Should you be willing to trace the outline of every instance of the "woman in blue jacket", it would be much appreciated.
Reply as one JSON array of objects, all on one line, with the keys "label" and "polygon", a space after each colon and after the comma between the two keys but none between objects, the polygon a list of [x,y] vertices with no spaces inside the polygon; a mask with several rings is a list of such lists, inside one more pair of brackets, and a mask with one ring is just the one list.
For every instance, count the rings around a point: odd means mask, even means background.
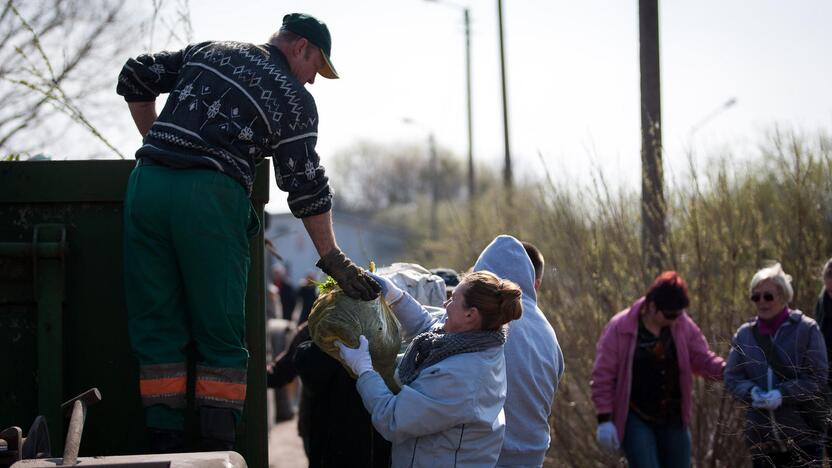
[{"label": "woman in blue jacket", "polygon": [[779,264],[759,270],[752,279],[749,298],[756,310],[757,316],[740,327],[734,337],[725,372],[725,387],[737,399],[747,405],[746,420],[746,442],[750,449],[754,467],[800,467],[813,468],[822,466],[826,411],[823,393],[827,379],[828,365],[825,342],[816,322],[798,310],[791,309],[788,305],[793,296],[790,276],[785,274]]},{"label": "woman in blue jacket", "polygon": [[336,343],[344,360],[358,376],[357,388],[378,432],[392,443],[392,467],[493,467],[497,463],[505,428],[503,408],[506,392],[505,362],[503,348],[506,338],[506,322],[520,318],[522,311],[521,290],[515,283],[501,279],[486,270],[467,275],[445,303],[446,315],[439,319],[433,317],[409,295],[384,278],[374,277],[382,286],[384,296],[401,324],[407,338],[412,340],[397,370],[397,377],[403,389],[395,396],[387,387],[379,374],[373,370],[366,337],[360,336],[359,347],[355,349]]}]

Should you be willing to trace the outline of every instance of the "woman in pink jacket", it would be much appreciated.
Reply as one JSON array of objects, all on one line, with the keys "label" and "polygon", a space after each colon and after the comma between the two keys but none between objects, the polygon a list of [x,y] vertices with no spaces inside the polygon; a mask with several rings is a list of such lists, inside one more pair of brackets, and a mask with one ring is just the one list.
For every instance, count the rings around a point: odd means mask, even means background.
[{"label": "woman in pink jacket", "polygon": [[606,326],[598,342],[591,383],[592,397],[598,416],[597,438],[600,445],[609,450],[622,448],[631,468],[690,467],[691,444],[688,426],[690,420],[692,379],[694,373],[712,380],[721,380],[725,363],[722,358],[710,351],[706,340],[699,328],[685,312],[689,302],[686,284],[675,272],[667,271],[657,277],[645,295],[628,308],[615,315]]}]

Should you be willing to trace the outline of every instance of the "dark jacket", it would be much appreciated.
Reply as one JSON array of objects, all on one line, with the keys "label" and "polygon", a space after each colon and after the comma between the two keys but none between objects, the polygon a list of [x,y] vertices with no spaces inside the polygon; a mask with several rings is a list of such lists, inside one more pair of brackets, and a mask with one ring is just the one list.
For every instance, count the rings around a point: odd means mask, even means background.
[{"label": "dark jacket", "polygon": [[199,168],[219,171],[233,177],[251,194],[256,165],[266,157],[273,157],[277,187],[289,193],[288,204],[293,214],[300,218],[328,212],[331,207],[331,193],[316,151],[318,116],[314,99],[290,72],[285,56],[275,46],[210,41],[191,45],[179,51],[142,55],[127,61],[118,78],[117,92],[129,102],[154,101],[160,94],[169,93],[166,105],[145,137],[135,158],[149,158],[159,164],[180,168]]},{"label": "dark jacket", "polygon": [[[781,381],[770,367],[762,350],[753,335],[752,327],[758,322],[756,318],[742,325],[734,336],[725,371],[725,386],[737,399],[747,404],[746,431],[747,441],[752,448],[773,439],[775,431],[784,439],[792,439],[798,446],[820,442],[819,435],[811,431],[805,416],[806,407],[805,402],[809,399],[819,397],[827,379],[827,358],[825,342],[816,322],[799,311],[791,310],[787,319],[776,332],[772,340],[773,347],[781,362],[792,368],[797,378]],[[778,389],[783,397],[783,404],[773,412],[774,426],[771,420],[769,411],[751,408],[751,389],[756,386],[763,390]],[[772,387],[767,383],[771,373]]]},{"label": "dark jacket", "polygon": [[294,380],[298,374],[294,360],[295,353],[300,344],[311,339],[308,328],[304,322],[296,331],[295,334],[287,348],[273,359],[271,368],[267,373],[267,387],[276,389],[285,386]]},{"label": "dark jacket", "polygon": [[295,354],[295,365],[303,385],[302,390],[299,429],[306,442],[310,468],[327,468],[334,467],[353,468],[357,467],[388,468],[390,462],[391,444],[382,438],[372,427],[371,420],[356,389],[356,382],[338,362],[322,351],[310,340],[299,345]]},{"label": "dark jacket", "polygon": [[[815,311],[815,317],[826,344],[827,350],[827,359],[832,362],[832,331],[832,300],[827,293],[825,288],[821,290],[816,304]],[[832,373],[827,378],[829,385],[832,386]]]}]

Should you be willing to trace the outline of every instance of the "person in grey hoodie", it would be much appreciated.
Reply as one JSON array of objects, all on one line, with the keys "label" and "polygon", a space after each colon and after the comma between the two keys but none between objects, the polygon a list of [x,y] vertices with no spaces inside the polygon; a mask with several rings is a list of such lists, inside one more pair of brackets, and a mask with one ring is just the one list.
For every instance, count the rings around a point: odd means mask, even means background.
[{"label": "person in grey hoodie", "polygon": [[365,407],[371,415],[373,425],[384,438],[392,442],[392,467],[449,468],[492,468],[497,462],[504,432],[503,406],[506,396],[506,375],[503,348],[506,337],[506,324],[522,315],[521,288],[510,281],[501,279],[489,272],[476,272],[465,276],[445,304],[446,315],[441,318],[434,316],[390,280],[377,276],[373,277],[381,284],[384,298],[401,324],[407,339],[413,339],[397,369],[396,377],[402,386],[399,394],[393,394],[372,366],[367,340],[362,334],[357,350],[336,342],[342,358],[358,377],[356,385]]},{"label": "person in grey hoodie", "polygon": [[535,285],[539,286],[543,274],[536,275],[531,259],[523,244],[512,236],[502,235],[496,238],[483,250],[475,264],[474,271],[490,271],[500,277],[517,283],[523,291],[523,314],[520,319],[511,323],[505,347],[507,386],[505,409],[506,424],[505,435],[497,467],[541,467],[551,440],[548,420],[558,384],[564,369],[563,355],[554,330],[537,305]]}]

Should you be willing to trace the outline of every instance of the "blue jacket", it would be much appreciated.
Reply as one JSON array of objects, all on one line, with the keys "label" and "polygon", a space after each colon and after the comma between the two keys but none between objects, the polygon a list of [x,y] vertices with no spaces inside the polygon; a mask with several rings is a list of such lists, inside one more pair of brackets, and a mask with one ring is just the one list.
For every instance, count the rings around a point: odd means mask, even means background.
[{"label": "blue jacket", "polygon": [[724,375],[725,386],[735,398],[747,404],[746,430],[747,442],[752,446],[773,439],[772,422],[768,411],[751,408],[751,389],[756,386],[763,390],[779,389],[783,397],[783,403],[773,414],[775,423],[781,437],[790,438],[800,445],[818,442],[801,414],[805,409],[799,405],[800,401],[818,396],[826,383],[828,368],[825,343],[816,322],[799,311],[792,309],[787,319],[776,332],[772,340],[774,349],[785,366],[793,362],[797,378],[780,382],[776,375],[772,375],[773,385],[769,388],[768,379],[771,371],[764,354],[753,335],[752,328],[756,323],[756,318],[742,325],[734,336]]},{"label": "blue jacket", "polygon": [[[503,409],[506,396],[506,379],[503,347],[495,347],[482,351],[454,355],[424,369],[412,383],[404,386],[398,395],[392,394],[376,371],[362,373],[357,382],[357,387],[366,408],[371,414],[374,427],[386,439],[392,442],[392,468],[411,467],[438,468],[460,467],[475,468],[494,467],[497,462],[505,427]],[[403,297],[392,306],[407,339],[442,323],[438,318],[433,317],[406,292]]]},{"label": "blue jacket", "polygon": [[564,370],[563,356],[554,330],[542,312],[537,306],[534,285],[535,274],[531,261],[521,243],[513,237],[504,235],[496,238],[484,249],[474,267],[474,271],[486,270],[516,283],[521,287],[523,295],[523,311],[521,319],[509,323],[508,339],[505,345],[507,384],[507,397],[505,405],[506,431],[498,466],[537,467],[541,466],[550,443],[549,418],[558,383]]}]

